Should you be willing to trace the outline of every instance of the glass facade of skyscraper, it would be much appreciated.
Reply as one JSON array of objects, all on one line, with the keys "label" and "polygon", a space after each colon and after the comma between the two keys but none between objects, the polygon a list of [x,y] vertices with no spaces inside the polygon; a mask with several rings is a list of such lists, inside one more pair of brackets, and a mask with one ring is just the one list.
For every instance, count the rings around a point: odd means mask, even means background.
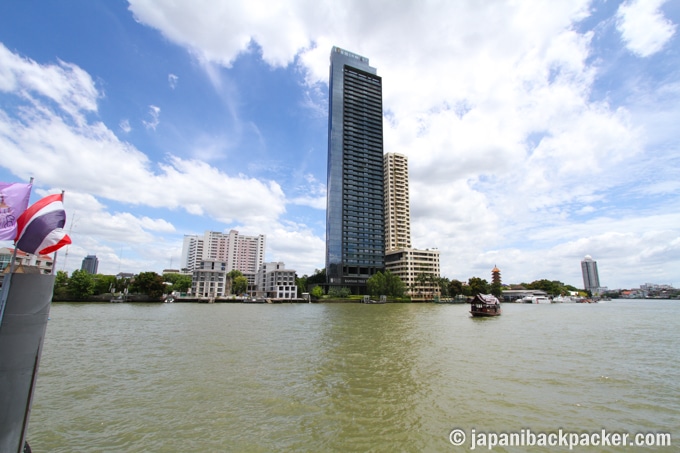
[{"label": "glass facade of skyscraper", "polygon": [[333,47],[331,54],[329,93],[329,139],[327,187],[326,260],[326,272],[329,285],[349,287],[353,293],[364,293],[366,280],[375,273],[384,269],[384,252],[383,144],[382,111],[382,81],[375,68],[370,67],[367,58]]},{"label": "glass facade of skyscraper", "polygon": [[583,274],[584,290],[589,291],[593,294],[599,293],[600,285],[597,264],[597,262],[593,260],[591,256],[587,255],[582,262],[581,260],[582,276]]}]

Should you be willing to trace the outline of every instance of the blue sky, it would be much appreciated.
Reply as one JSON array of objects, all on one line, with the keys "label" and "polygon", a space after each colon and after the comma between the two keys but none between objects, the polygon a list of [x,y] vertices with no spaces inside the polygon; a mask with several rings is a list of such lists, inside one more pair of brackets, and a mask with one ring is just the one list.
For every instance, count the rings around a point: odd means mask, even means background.
[{"label": "blue sky", "polygon": [[490,279],[491,268],[499,266],[505,283],[528,282],[545,277],[582,287],[579,261],[589,254],[598,262],[602,285],[622,289],[649,282],[680,285],[680,139],[677,126],[680,119],[680,3],[672,1],[441,2],[315,1],[266,2],[130,0],[116,1],[69,0],[37,3],[13,1],[0,4],[0,181],[35,181],[32,200],[63,189],[73,244],[58,257],[57,270],[78,270],[84,255],[97,254],[101,273],[156,271],[179,266],[183,235],[236,229],[245,234],[267,235],[266,261],[283,261],[302,276],[324,266],[328,72],[330,50],[333,44],[367,57],[383,78],[385,151],[405,153],[410,159],[413,246],[440,249],[442,276],[464,280],[474,276]]}]

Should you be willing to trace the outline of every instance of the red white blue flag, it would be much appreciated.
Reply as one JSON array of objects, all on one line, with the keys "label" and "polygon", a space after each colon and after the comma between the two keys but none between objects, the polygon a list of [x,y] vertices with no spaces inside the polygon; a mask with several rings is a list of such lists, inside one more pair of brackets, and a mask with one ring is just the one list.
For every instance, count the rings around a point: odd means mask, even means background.
[{"label": "red white blue flag", "polygon": [[18,217],[28,208],[29,201],[32,184],[28,183],[4,183],[0,182],[0,240],[12,240],[16,237],[17,221]]},{"label": "red white blue flag", "polygon": [[31,206],[17,219],[17,233],[15,241],[16,248],[31,254],[49,254],[72,242],[70,238],[63,229],[66,220],[66,216],[63,206],[63,193],[46,196]]}]

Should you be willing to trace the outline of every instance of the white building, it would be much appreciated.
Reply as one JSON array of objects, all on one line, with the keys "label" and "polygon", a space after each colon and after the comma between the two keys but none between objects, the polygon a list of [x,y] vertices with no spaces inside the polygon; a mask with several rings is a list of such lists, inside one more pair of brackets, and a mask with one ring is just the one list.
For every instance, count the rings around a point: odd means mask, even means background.
[{"label": "white building", "polygon": [[227,272],[227,261],[211,260],[201,260],[192,273],[192,285],[191,294],[197,297],[209,298],[222,297],[227,296]]},{"label": "white building", "polygon": [[386,270],[399,277],[405,285],[407,294],[414,300],[431,300],[441,295],[439,284],[440,272],[439,250],[422,250],[409,248],[407,249],[399,249],[386,252],[385,261]]},{"label": "white building", "polygon": [[182,254],[182,267],[192,271],[197,268],[198,264],[201,260],[212,260],[223,261],[227,263],[227,271],[238,270],[253,279],[264,260],[264,255],[266,239],[265,235],[251,236],[241,235],[237,230],[232,230],[228,233],[206,231],[203,237],[195,235],[185,235]]},{"label": "white building", "polygon": [[187,271],[192,272],[203,258],[203,254],[204,242],[203,238],[196,235],[185,235],[184,237],[181,261],[180,265],[183,271],[185,268]]},{"label": "white building", "polygon": [[[51,274],[53,266],[53,258],[49,255],[37,255],[29,254],[17,249],[15,259],[15,266],[36,266],[39,270],[41,274]],[[2,273],[10,264],[12,260],[12,256],[14,252],[14,248],[2,247],[4,248],[0,248],[0,273]]]},{"label": "white building", "polygon": [[257,295],[261,297],[277,299],[292,299],[297,298],[297,288],[295,280],[296,270],[286,269],[284,262],[272,262],[268,263],[264,263],[260,268],[257,274]]}]

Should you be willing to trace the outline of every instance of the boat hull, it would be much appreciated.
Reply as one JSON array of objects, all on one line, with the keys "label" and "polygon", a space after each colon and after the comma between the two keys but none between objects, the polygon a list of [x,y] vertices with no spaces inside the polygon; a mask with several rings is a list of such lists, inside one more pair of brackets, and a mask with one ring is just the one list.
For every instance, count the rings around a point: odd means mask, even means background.
[{"label": "boat hull", "polygon": [[25,274],[10,274],[5,276],[5,284],[9,290],[0,326],[0,409],[0,452],[22,452],[28,423],[37,374],[49,313],[55,279],[55,275]]}]

